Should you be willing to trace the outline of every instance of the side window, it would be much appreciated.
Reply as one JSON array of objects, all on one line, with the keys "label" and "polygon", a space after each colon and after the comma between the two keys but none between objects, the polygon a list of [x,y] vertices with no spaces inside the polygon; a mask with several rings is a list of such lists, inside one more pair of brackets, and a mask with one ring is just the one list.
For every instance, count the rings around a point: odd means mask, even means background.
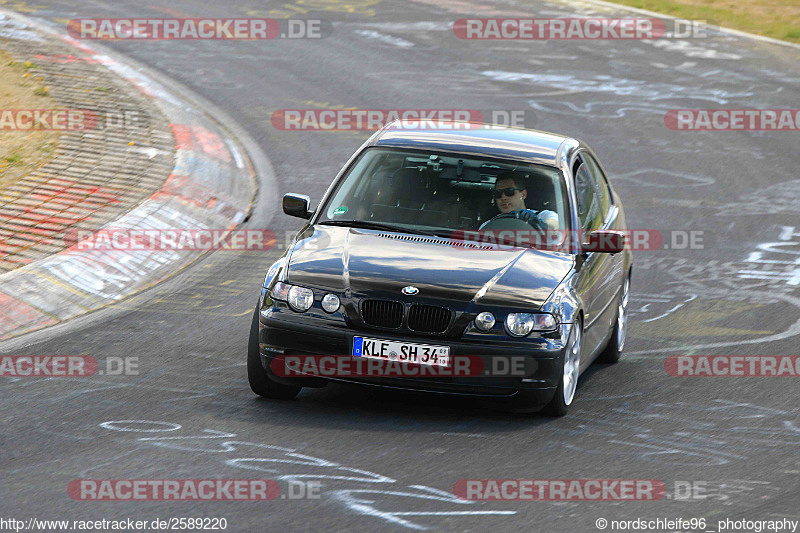
[{"label": "side window", "polygon": [[580,161],[575,172],[575,177],[576,197],[578,205],[578,213],[580,220],[581,226],[584,230],[597,229],[602,223],[602,217],[594,188],[592,177],[587,166]]},{"label": "side window", "polygon": [[611,195],[607,183],[597,162],[588,154],[583,154],[582,158],[588,168],[593,180],[595,190],[597,194],[603,219],[605,220],[611,205]]}]

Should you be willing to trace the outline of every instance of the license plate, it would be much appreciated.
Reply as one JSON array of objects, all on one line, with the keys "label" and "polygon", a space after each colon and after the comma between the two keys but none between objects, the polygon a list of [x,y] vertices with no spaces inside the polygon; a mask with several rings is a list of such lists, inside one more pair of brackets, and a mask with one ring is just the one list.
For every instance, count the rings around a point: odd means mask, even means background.
[{"label": "license plate", "polygon": [[448,367],[450,364],[449,347],[377,339],[360,337],[354,337],[353,356],[403,362],[442,367]]}]

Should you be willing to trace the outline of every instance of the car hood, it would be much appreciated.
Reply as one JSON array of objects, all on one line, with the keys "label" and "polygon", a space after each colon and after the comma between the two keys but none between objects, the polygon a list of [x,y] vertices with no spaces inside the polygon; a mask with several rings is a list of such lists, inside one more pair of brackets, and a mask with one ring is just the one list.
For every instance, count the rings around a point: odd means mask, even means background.
[{"label": "car hood", "polygon": [[484,305],[515,306],[539,308],[572,268],[574,261],[572,255],[526,248],[473,249],[453,245],[449,239],[333,226],[310,226],[298,236],[290,255],[287,282],[351,294],[355,296],[385,292],[400,295],[403,287],[412,285],[418,288],[421,296],[465,303],[473,301]]}]

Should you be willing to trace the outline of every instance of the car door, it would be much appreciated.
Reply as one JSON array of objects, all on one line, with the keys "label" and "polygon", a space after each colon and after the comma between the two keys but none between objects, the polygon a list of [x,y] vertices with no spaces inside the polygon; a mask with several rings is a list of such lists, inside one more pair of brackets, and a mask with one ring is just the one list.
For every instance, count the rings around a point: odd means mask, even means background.
[{"label": "car door", "polygon": [[[625,272],[625,262],[623,253],[612,254],[604,253],[606,261],[606,267],[601,281],[602,285],[599,290],[600,296],[603,303],[602,315],[598,320],[598,324],[603,323],[607,332],[599,332],[607,335],[600,335],[599,343],[605,340],[605,336],[610,335],[616,320],[617,308],[615,304],[620,293]],[[619,209],[613,202],[613,196],[608,185],[607,179],[598,163],[592,154],[587,152],[582,155],[587,166],[600,203],[600,209],[603,214],[603,221],[601,229],[608,230],[624,230]]]},{"label": "car door", "polygon": [[[583,364],[587,364],[606,339],[610,331],[610,325],[613,320],[613,307],[615,280],[621,254],[612,254],[596,251],[582,253],[578,260],[580,266],[577,279],[577,288],[584,302],[584,351],[586,358]],[[591,155],[584,151],[579,154],[574,163],[573,168],[578,215],[584,241],[587,234],[594,230],[615,228],[616,211],[612,207],[610,194],[598,165],[591,159]]]}]

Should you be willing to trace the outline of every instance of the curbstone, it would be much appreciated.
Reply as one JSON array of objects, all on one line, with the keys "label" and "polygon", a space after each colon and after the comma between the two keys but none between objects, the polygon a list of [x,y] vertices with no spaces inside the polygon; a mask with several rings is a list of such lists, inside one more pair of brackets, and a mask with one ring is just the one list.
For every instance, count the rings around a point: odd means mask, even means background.
[{"label": "curbstone", "polygon": [[[63,230],[69,223],[92,214],[95,207],[125,198],[125,193],[116,190],[111,198],[100,189],[109,179],[135,182],[144,181],[156,189],[148,197],[120,216],[103,224],[103,228],[128,229],[233,229],[244,221],[252,208],[257,188],[257,176],[249,155],[236,137],[212,117],[210,113],[178,97],[163,84],[120,60],[64,35],[41,23],[15,13],[3,15],[13,22],[15,39],[22,35],[40,44],[56,37],[76,50],[75,54],[89,59],[85,62],[109,69],[153,103],[169,124],[169,130],[152,135],[155,146],[127,146],[127,137],[110,136],[112,141],[125,141],[125,151],[106,158],[120,168],[129,164],[128,157],[149,156],[153,163],[163,165],[171,152],[175,156],[162,183],[131,171],[122,176],[94,173],[92,164],[53,166],[30,187],[26,185],[2,194],[13,194],[21,205],[38,206],[38,198],[22,203],[34,194],[42,195],[64,209],[50,209],[62,214],[60,222],[53,220],[45,231]],[[0,341],[88,313],[130,296],[171,276],[208,252],[179,250],[80,250],[73,245],[55,254],[36,260],[29,256],[30,263],[0,275]],[[83,195],[60,191],[59,186],[67,187],[79,176],[84,184],[94,185],[97,189],[86,188]],[[94,157],[105,158],[100,149],[92,146]],[[50,185],[37,189],[45,179]],[[158,144],[171,143],[168,150]]]}]

